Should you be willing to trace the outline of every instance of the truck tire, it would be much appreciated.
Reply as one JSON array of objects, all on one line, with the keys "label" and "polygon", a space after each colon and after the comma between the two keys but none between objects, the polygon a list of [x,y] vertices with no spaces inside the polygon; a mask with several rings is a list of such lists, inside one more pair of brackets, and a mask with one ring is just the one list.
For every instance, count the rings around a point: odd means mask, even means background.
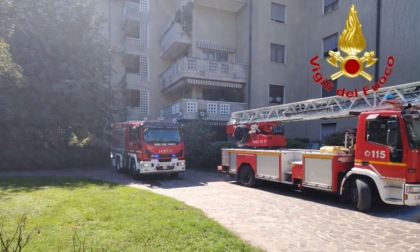
[{"label": "truck tire", "polygon": [[249,187],[253,187],[256,185],[257,181],[255,177],[255,174],[252,168],[248,165],[246,165],[240,170],[239,179],[239,180],[243,186]]},{"label": "truck tire", "polygon": [[247,125],[240,125],[236,127],[233,134],[234,141],[240,144],[244,144],[248,142],[249,138],[249,129],[245,126]]},{"label": "truck tire", "polygon": [[120,159],[118,156],[116,159],[116,164],[115,168],[117,172],[118,173],[122,173],[122,169],[123,170],[121,166]]},{"label": "truck tire", "polygon": [[140,175],[136,173],[136,164],[134,159],[131,159],[130,162],[130,173],[133,179],[138,180],[140,177]]},{"label": "truck tire", "polygon": [[356,179],[353,184],[350,190],[350,196],[353,204],[355,208],[359,211],[364,212],[369,210],[371,206],[371,191],[368,183],[363,179]]}]

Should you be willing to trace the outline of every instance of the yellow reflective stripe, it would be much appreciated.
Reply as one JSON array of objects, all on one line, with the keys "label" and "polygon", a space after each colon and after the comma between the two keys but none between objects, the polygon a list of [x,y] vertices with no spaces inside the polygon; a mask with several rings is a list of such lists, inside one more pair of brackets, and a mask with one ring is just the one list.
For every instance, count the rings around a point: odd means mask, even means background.
[{"label": "yellow reflective stripe", "polygon": [[[400,163],[390,162],[374,161],[368,160],[369,164],[378,164],[382,165],[397,166],[405,167],[408,165],[405,163]],[[360,164],[364,161],[357,159],[356,158],[355,163],[360,163]]]},{"label": "yellow reflective stripe", "polygon": [[308,154],[304,154],[303,157],[306,158],[313,158],[328,159],[333,159],[333,156],[319,155]]}]

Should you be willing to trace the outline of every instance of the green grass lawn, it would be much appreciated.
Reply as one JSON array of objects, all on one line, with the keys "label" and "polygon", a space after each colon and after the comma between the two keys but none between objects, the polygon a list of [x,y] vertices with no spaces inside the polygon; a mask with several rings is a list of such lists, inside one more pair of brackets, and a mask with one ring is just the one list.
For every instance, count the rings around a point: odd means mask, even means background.
[{"label": "green grass lawn", "polygon": [[0,225],[3,238],[11,237],[22,215],[27,215],[25,235],[27,235],[38,225],[39,232],[32,233],[33,238],[23,250],[28,251],[78,251],[83,247],[88,251],[259,251],[250,246],[216,222],[206,217],[203,212],[178,201],[146,191],[111,183],[85,179],[53,178],[20,178],[0,177]]}]

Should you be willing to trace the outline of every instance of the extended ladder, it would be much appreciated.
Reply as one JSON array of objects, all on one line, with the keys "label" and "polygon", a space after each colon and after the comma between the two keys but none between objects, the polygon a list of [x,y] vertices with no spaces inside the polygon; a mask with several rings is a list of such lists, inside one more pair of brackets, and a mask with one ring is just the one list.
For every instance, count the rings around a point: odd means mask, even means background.
[{"label": "extended ladder", "polygon": [[385,94],[392,94],[395,100],[405,104],[411,103],[412,105],[416,105],[420,104],[420,81],[411,83],[381,88],[375,92],[371,90],[365,95],[363,91],[359,92],[357,97],[350,98],[343,96],[337,96],[315,99],[292,103],[254,109],[234,112],[231,115],[230,123],[236,124],[241,123],[267,122],[272,121],[292,121],[315,120],[336,118],[351,117],[350,112],[360,112],[372,110],[385,109],[390,108],[392,105],[385,103]]}]

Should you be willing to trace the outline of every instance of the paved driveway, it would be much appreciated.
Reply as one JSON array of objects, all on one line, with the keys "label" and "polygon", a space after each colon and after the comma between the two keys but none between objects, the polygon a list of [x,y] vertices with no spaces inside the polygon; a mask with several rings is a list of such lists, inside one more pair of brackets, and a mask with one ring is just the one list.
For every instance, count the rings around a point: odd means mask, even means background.
[{"label": "paved driveway", "polygon": [[291,190],[286,186],[267,182],[258,188],[247,188],[239,185],[222,174],[194,171],[190,170],[180,175],[178,179],[172,179],[166,176],[151,176],[139,181],[135,181],[125,174],[118,174],[109,167],[88,170],[64,171],[12,172],[0,172],[0,176],[14,175],[65,176],[94,178],[124,184],[136,188],[148,190],[180,200],[189,205],[200,209],[210,217],[255,246],[267,251],[420,251],[420,207],[405,207],[376,204],[370,213],[362,213],[352,210],[350,206],[341,204],[336,196],[324,193],[316,192],[299,193]]}]

